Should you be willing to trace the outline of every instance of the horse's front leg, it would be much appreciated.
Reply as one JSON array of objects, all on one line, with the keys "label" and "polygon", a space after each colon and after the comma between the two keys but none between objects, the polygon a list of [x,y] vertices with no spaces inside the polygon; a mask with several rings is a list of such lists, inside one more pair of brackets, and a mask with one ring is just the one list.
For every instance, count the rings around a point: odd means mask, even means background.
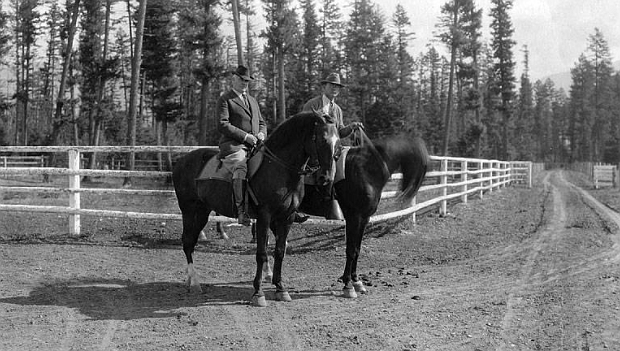
[{"label": "horse's front leg", "polygon": [[291,227],[292,222],[286,220],[272,223],[271,227],[276,239],[276,243],[274,251],[274,262],[272,283],[276,286],[276,300],[281,301],[290,302],[291,298],[288,292],[284,287],[282,283],[282,269],[283,261],[286,251],[287,241],[287,237]]},{"label": "horse's front leg", "polygon": [[268,232],[269,215],[261,214],[259,213],[256,225],[256,241],[257,245],[256,258],[256,264],[257,264],[255,276],[253,283],[254,289],[254,293],[252,297],[252,305],[259,307],[266,307],[267,304],[264,293],[262,289],[263,267],[268,262],[267,251],[267,236]]}]

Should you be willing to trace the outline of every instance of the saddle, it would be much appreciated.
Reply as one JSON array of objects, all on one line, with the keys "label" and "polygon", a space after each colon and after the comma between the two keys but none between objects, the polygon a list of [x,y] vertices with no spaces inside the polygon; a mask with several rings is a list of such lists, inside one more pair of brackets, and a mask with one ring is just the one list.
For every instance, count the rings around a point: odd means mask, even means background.
[{"label": "saddle", "polygon": [[[216,210],[219,214],[231,217],[236,217],[237,213],[232,188],[232,169],[223,162],[219,153],[209,159],[195,180],[199,194],[209,189],[217,189],[218,196],[223,196],[228,200],[220,202],[221,210]],[[257,152],[247,160],[248,166],[247,178],[250,179],[257,171],[263,159],[263,153]],[[254,217],[252,206],[250,206],[250,198],[255,205],[258,201],[248,181],[245,193],[245,210],[253,219]]]},{"label": "saddle", "polygon": [[[232,182],[232,169],[231,169],[225,165],[220,154],[219,153],[209,159],[196,179],[196,181],[203,180],[222,180],[228,182]],[[248,169],[247,178],[250,179],[257,170],[262,162],[263,157],[263,153],[259,152],[256,153],[248,159]]]}]

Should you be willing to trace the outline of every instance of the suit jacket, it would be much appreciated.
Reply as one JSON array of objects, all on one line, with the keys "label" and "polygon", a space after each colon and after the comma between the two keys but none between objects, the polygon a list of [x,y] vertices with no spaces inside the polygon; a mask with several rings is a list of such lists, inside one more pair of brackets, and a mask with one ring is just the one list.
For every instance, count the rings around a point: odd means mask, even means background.
[{"label": "suit jacket", "polygon": [[222,155],[223,156],[236,152],[245,147],[243,140],[247,133],[257,136],[261,132],[267,137],[267,128],[260,112],[259,105],[254,97],[247,95],[249,107],[246,107],[240,96],[234,90],[229,90],[220,97],[217,102],[218,130],[221,134],[219,142],[219,148]]},{"label": "suit jacket", "polygon": [[[323,98],[323,94],[322,94],[307,101],[303,107],[303,111],[307,111],[320,110],[326,112],[324,113],[329,113],[329,105],[324,105]],[[346,132],[348,128],[344,126],[343,120],[342,111],[340,107],[334,102],[333,112],[330,114],[333,119],[336,126],[342,139],[343,134],[349,135]]]}]

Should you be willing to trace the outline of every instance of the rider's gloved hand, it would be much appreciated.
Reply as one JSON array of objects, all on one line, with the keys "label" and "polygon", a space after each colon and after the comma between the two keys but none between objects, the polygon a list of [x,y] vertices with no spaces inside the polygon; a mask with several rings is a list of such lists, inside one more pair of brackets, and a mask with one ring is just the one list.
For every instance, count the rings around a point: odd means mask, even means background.
[{"label": "rider's gloved hand", "polygon": [[245,135],[244,139],[244,143],[252,147],[256,146],[256,145],[258,142],[258,138],[253,135],[248,133],[248,134]]},{"label": "rider's gloved hand", "polygon": [[263,132],[259,132],[257,135],[257,139],[261,141],[264,141],[265,139],[265,134]]},{"label": "rider's gloved hand", "polygon": [[350,125],[353,131],[360,129],[364,129],[362,122],[352,122]]}]

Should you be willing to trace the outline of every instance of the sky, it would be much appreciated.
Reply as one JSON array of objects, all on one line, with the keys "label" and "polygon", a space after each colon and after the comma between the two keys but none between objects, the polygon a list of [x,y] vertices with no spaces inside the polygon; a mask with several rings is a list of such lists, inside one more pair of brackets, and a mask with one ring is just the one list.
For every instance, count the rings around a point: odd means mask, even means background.
[{"label": "sky", "polygon": [[[580,55],[586,51],[588,43],[588,37],[594,33],[597,26],[602,32],[604,37],[608,42],[613,61],[620,60],[620,0],[514,0],[510,13],[514,30],[513,38],[516,42],[513,52],[519,77],[523,69],[523,62],[522,46],[527,45],[529,52],[530,77],[535,80],[554,74],[568,71],[573,68]],[[374,0],[389,19],[399,3],[404,7],[411,21],[411,28],[415,33],[415,39],[410,43],[413,53],[417,56],[433,39],[441,7],[448,0]],[[476,5],[483,10],[483,25],[486,29],[486,38],[490,39],[489,29],[491,0],[476,0]],[[347,14],[351,11],[348,6],[349,0],[339,0],[343,14]],[[437,47],[443,44],[437,43]]]}]

